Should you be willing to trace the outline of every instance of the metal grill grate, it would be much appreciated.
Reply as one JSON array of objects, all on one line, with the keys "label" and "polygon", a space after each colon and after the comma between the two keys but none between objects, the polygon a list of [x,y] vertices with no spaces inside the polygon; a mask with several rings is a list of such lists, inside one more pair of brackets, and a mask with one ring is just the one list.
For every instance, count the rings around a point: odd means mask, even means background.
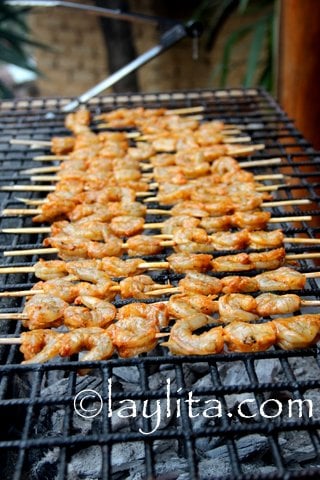
[{"label": "metal grill grate", "polygon": [[[22,479],[144,479],[264,479],[318,478],[320,470],[319,456],[320,398],[320,355],[317,347],[301,351],[285,352],[276,348],[267,352],[252,354],[224,354],[208,357],[171,357],[161,345],[150,354],[128,360],[114,359],[97,363],[81,363],[81,368],[92,367],[90,375],[78,376],[79,364],[77,359],[33,366],[19,365],[21,358],[17,346],[1,346],[0,411],[1,418],[0,451],[0,466],[3,478]],[[272,216],[308,214],[313,216],[314,221],[279,225],[287,235],[302,234],[310,239],[319,235],[320,155],[315,152],[272,98],[260,90],[204,91],[109,96],[93,99],[88,106],[96,113],[122,106],[175,107],[203,105],[206,119],[224,119],[229,123],[242,124],[255,143],[265,143],[266,150],[253,154],[252,159],[282,157],[281,167],[255,168],[254,173],[283,173],[291,176],[291,183],[274,194],[277,199],[310,198],[311,205],[272,208]],[[11,138],[49,139],[54,135],[67,135],[59,109],[70,99],[31,99],[2,103],[0,113],[2,135],[0,143],[1,184],[28,183],[29,179],[20,177],[20,170],[36,166],[32,156],[46,152],[8,144]],[[1,234],[1,251],[41,246],[43,235],[7,235]],[[0,288],[4,290],[29,289],[34,283],[33,274],[2,275]],[[88,388],[95,397],[87,398],[86,409],[101,410],[95,417],[84,419],[75,411],[74,402],[77,395]],[[38,258],[34,257],[5,257],[0,261],[3,265],[32,266]],[[20,208],[16,193],[0,192],[1,208]],[[17,336],[22,329],[18,322],[2,321],[0,330],[4,336]],[[32,226],[31,218],[1,218],[1,227]],[[22,299],[1,299],[1,312],[16,312],[22,306]],[[136,404],[136,418],[123,419],[118,416],[121,405]],[[304,296],[320,298],[319,284],[310,278]],[[155,272],[153,277],[162,282],[169,280],[173,284],[182,276]],[[304,260],[298,264],[301,272],[318,271],[318,264]],[[318,251],[316,247],[288,247],[289,252]],[[309,400],[314,403],[311,417],[309,403],[305,402],[300,415],[298,401]],[[206,416],[216,414],[221,406],[222,414],[208,418],[203,414],[210,406],[216,406]],[[162,217],[148,215],[147,222],[161,221]],[[23,192],[24,197],[40,198],[41,194]],[[153,412],[157,412],[157,400],[161,410],[160,420]],[[289,400],[296,400],[291,413]],[[276,417],[280,404],[284,410]],[[195,402],[190,406],[190,391]],[[143,415],[143,401],[148,401]],[[245,405],[239,410],[239,404],[244,400]],[[151,259],[163,259],[161,255]]]}]

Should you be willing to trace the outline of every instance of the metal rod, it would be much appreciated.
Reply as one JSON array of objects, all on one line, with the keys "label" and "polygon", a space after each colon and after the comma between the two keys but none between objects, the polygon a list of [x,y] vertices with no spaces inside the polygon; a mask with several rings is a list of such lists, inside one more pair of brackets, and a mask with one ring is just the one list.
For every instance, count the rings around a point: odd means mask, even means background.
[{"label": "metal rod", "polygon": [[93,15],[110,18],[123,21],[127,21],[135,23],[147,23],[156,26],[160,26],[160,25],[169,27],[176,23],[176,21],[171,19],[166,18],[134,13],[126,12],[120,9],[116,9],[104,8],[91,5],[88,5],[65,1],[57,1],[53,0],[49,1],[43,0],[6,0],[6,4],[11,6],[30,7],[41,7],[39,8],[58,7],[70,8],[84,11]]},{"label": "metal rod", "polygon": [[111,75],[101,82],[90,89],[80,96],[63,107],[61,111],[69,112],[77,108],[81,103],[85,103],[92,98],[96,96],[119,81],[124,77],[137,69],[159,55],[168,48],[187,36],[187,30],[182,24],[178,24],[166,32],[161,38],[159,44],[153,47]]}]

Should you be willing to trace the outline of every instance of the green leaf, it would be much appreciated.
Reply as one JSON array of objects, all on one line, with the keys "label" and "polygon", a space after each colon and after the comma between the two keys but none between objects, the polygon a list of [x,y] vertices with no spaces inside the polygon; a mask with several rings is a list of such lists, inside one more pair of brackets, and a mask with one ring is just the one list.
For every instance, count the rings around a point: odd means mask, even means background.
[{"label": "green leaf", "polygon": [[193,11],[192,15],[192,19],[196,20],[205,21],[205,17],[213,12],[219,2],[216,0],[203,0],[197,8]]},{"label": "green leaf", "polygon": [[238,9],[241,14],[243,14],[246,10],[250,1],[251,0],[240,0]]},{"label": "green leaf", "polygon": [[17,33],[15,32],[11,32],[6,29],[0,27],[0,40],[4,38],[14,46],[16,46],[18,49],[23,50],[23,45],[28,45],[40,48],[49,49],[51,48],[45,44],[32,39],[22,34]]},{"label": "green leaf", "polygon": [[264,41],[266,36],[267,26],[266,19],[262,19],[256,26],[253,32],[253,36],[248,58],[246,71],[245,76],[243,82],[243,87],[249,87],[253,85],[254,81],[255,73],[257,69],[259,61],[262,51]]},{"label": "green leaf", "polygon": [[37,69],[32,65],[30,63],[26,55],[22,55],[15,50],[11,48],[9,48],[3,45],[1,45],[0,52],[0,61],[1,61],[5,63],[13,64],[22,68],[24,68],[31,71],[37,72]]},{"label": "green leaf", "polygon": [[238,0],[224,0],[217,3],[216,7],[209,18],[208,22],[207,31],[207,36],[208,38],[206,44],[206,49],[209,50],[213,47],[216,38],[218,34],[225,22],[238,5]]}]

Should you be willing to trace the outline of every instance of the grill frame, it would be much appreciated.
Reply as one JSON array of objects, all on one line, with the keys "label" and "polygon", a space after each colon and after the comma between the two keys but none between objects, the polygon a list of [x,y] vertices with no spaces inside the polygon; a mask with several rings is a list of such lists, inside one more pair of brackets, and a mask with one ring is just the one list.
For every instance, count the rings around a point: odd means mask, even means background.
[{"label": "grill frame", "polygon": [[[234,394],[253,394],[258,405],[274,392],[281,396],[288,391],[292,398],[303,400],[308,393],[320,389],[320,380],[300,378],[293,364],[294,359],[312,359],[315,370],[320,369],[320,352],[318,347],[286,353],[278,349],[254,354],[227,353],[209,357],[169,357],[160,346],[150,354],[131,359],[113,359],[103,362],[84,362],[81,367],[95,367],[96,378],[102,380],[98,385],[104,403],[97,433],[82,437],[73,433],[72,423],[74,418],[73,401],[79,387],[77,379],[78,361],[51,362],[45,365],[18,365],[18,346],[5,346],[0,351],[0,409],[6,426],[17,410],[21,431],[19,435],[11,428],[8,439],[0,437],[0,464],[6,469],[8,457],[15,459],[14,480],[25,478],[25,472],[35,451],[60,447],[60,459],[57,463],[56,479],[67,478],[68,463],[75,449],[100,444],[104,460],[101,466],[100,479],[112,478],[114,472],[111,464],[112,446],[120,442],[143,442],[145,453],[145,478],[156,478],[157,464],[154,441],[169,439],[177,440],[185,458],[190,480],[204,478],[196,442],[200,438],[220,437],[220,443],[225,442],[231,469],[224,478],[245,479],[258,478],[245,469],[243,459],[239,458],[239,440],[253,433],[268,435],[268,451],[276,471],[269,473],[258,473],[261,479],[318,478],[320,470],[320,440],[319,436],[320,418],[310,419],[306,417],[289,421],[281,418],[274,421],[244,423],[239,425],[226,415],[218,425],[196,430],[183,402],[191,388],[184,374],[186,366],[207,365],[212,385],[191,391],[202,400],[213,394],[226,409],[228,396]],[[250,134],[254,143],[266,143],[266,150],[252,155],[251,159],[283,157],[283,164],[272,171],[288,173],[299,182],[293,187],[282,188],[274,197],[288,199],[300,195],[313,201],[311,207],[290,207],[290,213],[320,215],[318,207],[320,196],[320,173],[314,170],[320,163],[320,156],[295,128],[292,122],[272,97],[260,89],[231,89],[217,91],[205,90],[149,94],[113,95],[92,99],[88,105],[96,113],[122,106],[165,107],[173,108],[204,105],[207,119],[221,118],[231,123],[240,123],[245,126],[244,132]],[[139,388],[131,394],[132,398],[141,400],[165,398],[166,389],[150,390],[149,379],[156,367],[175,369],[176,389],[182,389],[172,395],[181,399],[182,417],[179,430],[170,426],[145,436],[136,431],[122,433],[114,432],[107,414],[107,381],[119,366],[136,367],[139,373]],[[1,184],[22,183],[18,171],[35,166],[32,158],[34,154],[45,153],[43,149],[32,150],[7,144],[11,137],[48,139],[53,135],[68,135],[67,130],[62,125],[63,114],[58,110],[72,99],[67,98],[29,99],[4,102],[0,105],[0,123],[4,133],[0,142]],[[291,469],[283,455],[283,448],[279,441],[284,432],[305,432],[313,451],[314,462],[297,470]],[[32,438],[40,411],[47,408],[54,412],[58,405],[66,405],[62,431],[57,436]],[[41,243],[42,235],[2,235],[1,250],[30,248]],[[39,388],[53,372],[60,372],[66,379],[68,396],[43,396]],[[226,385],[220,374],[220,366],[241,361],[249,383],[237,385]],[[279,362],[283,381],[276,383],[262,383],[257,376],[257,362],[266,360]],[[28,289],[34,283],[32,273],[0,277],[0,290]],[[286,234],[304,233],[312,239],[320,232],[320,226],[303,222],[298,227],[284,226]],[[0,192],[1,208],[20,207],[14,193]],[[1,334],[16,336],[21,332],[21,325],[6,322],[0,326]],[[316,279],[309,279],[310,287],[300,294],[320,299],[320,288]],[[38,257],[34,256],[25,261],[4,257],[1,266],[32,265]],[[1,220],[2,226],[30,226],[31,219],[6,218]],[[3,300],[2,312],[16,311],[21,304],[21,299]],[[32,385],[23,398],[15,394],[16,385],[27,379]],[[300,272],[318,271],[316,263],[302,260]],[[317,247],[289,247],[287,252],[316,251]],[[181,276],[163,274],[154,277],[177,281]],[[286,216],[288,212],[278,208],[272,208],[273,216]],[[125,392],[111,396],[115,402],[129,397]],[[260,174],[272,170],[257,167],[253,172]],[[41,194],[28,193],[24,197],[40,198]],[[150,430],[150,420],[144,419],[143,427]],[[161,217],[149,216],[148,221],[159,221]],[[151,259],[159,260],[163,256],[156,256]],[[26,176],[23,183],[29,183]]]}]

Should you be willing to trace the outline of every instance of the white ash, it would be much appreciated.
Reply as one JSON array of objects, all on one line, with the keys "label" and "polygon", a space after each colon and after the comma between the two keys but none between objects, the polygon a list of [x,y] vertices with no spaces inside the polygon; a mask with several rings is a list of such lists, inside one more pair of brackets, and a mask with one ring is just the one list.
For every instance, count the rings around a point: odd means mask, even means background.
[{"label": "white ash", "polygon": [[117,443],[112,446],[111,455],[111,462],[115,468],[115,471],[120,467],[124,465],[128,465],[130,462],[138,460],[143,460],[145,456],[144,442],[123,442],[121,443]]},{"label": "white ash", "polygon": [[306,357],[300,356],[302,357],[296,357],[288,358],[289,365],[293,371],[294,377],[298,380],[319,380],[319,366],[316,359],[312,357]]},{"label": "white ash", "polygon": [[[259,456],[263,454],[269,449],[269,445],[268,441],[266,437],[258,434],[254,434],[241,438],[236,441],[237,446],[237,450],[238,456],[240,460],[248,460],[254,453],[255,457],[259,452]],[[228,448],[225,444],[214,449],[210,450],[205,453],[205,456],[212,459],[217,458],[221,461],[230,462]]]},{"label": "white ash", "polygon": [[[76,480],[93,478],[100,479],[101,477],[102,459],[102,451],[100,446],[93,446],[84,449],[73,455],[69,464],[68,465],[68,480]],[[111,458],[112,470],[114,474],[121,472],[122,473],[130,470],[128,469],[143,467],[145,454],[143,442],[123,442],[114,444],[111,449]]]},{"label": "white ash", "polygon": [[194,390],[204,388],[212,385],[212,378],[210,374],[210,373],[206,375],[197,380],[193,385],[193,388]]},{"label": "white ash", "polygon": [[166,439],[163,439],[159,440],[155,440],[153,444],[153,448],[156,453],[163,453],[166,451],[177,452],[178,450],[179,445],[177,440]]},{"label": "white ash", "polygon": [[[182,457],[179,457],[174,454],[162,454],[156,456],[156,461],[154,466],[156,478],[158,480],[173,480],[177,479],[177,476],[188,471],[188,464],[186,459]],[[145,472],[145,466],[141,465],[140,470],[139,468],[131,469],[131,474],[126,477],[126,480],[134,480],[141,479],[145,480],[146,477]]]},{"label": "white ash", "polygon": [[250,385],[250,381],[242,361],[236,361],[234,362],[230,362],[221,364],[220,362],[218,365],[218,369],[220,378],[223,385]]},{"label": "white ash", "polygon": [[[60,379],[53,384],[51,384],[47,381],[45,382],[48,386],[43,387],[41,391],[41,395],[46,397],[51,396],[63,396],[68,394],[69,384],[69,379],[67,378]],[[82,377],[77,375],[76,380],[76,386],[75,388],[76,392],[86,389],[101,390],[102,381],[101,378],[89,375],[87,375]]]},{"label": "white ash", "polygon": [[54,448],[54,449],[47,451],[38,462],[34,463],[32,469],[30,473],[33,480],[42,480],[47,477],[48,473],[52,470],[52,476],[48,477],[53,479],[56,471],[56,466],[59,460],[59,448]]},{"label": "white ash", "polygon": [[260,383],[273,383],[275,380],[277,375],[281,368],[281,365],[278,359],[260,359],[255,362],[255,372]]},{"label": "white ash", "polygon": [[209,364],[205,362],[198,362],[194,363],[188,364],[189,369],[193,372],[194,372],[196,376],[203,375],[205,375],[209,370]]},{"label": "white ash", "polygon": [[[242,361],[234,361],[236,362],[231,362],[220,364],[218,368],[220,376],[222,379],[223,385],[251,385],[251,382]],[[279,360],[275,359],[259,359],[254,363],[255,371],[256,375],[260,383],[273,383],[275,380],[277,375],[281,368]]]},{"label": "white ash", "polygon": [[166,387],[167,381],[169,379],[170,379],[171,385],[174,386],[176,385],[175,371],[173,370],[169,370],[165,372],[161,372],[153,374],[148,377],[148,383],[149,389],[150,391],[162,389]]},{"label": "white ash", "polygon": [[[205,457],[199,463],[199,475],[202,480],[210,480],[213,478],[223,477],[232,473],[230,462],[230,458],[227,445],[223,445],[206,452]],[[239,438],[236,442],[238,457],[241,462],[247,462],[253,460],[249,467],[247,464],[247,470],[257,473],[257,467],[259,463],[261,468],[260,458],[270,450],[270,446],[267,437],[258,434],[254,434]],[[260,467],[258,471],[260,472]]]},{"label": "white ash", "polygon": [[[297,467],[295,468],[301,467],[304,463],[314,459],[317,460],[317,466],[319,466],[319,459],[317,453],[312,445],[311,438],[309,433],[304,431],[291,431],[289,432],[281,433],[279,436],[279,441],[283,446],[282,450],[282,454],[285,460],[290,468]],[[284,437],[286,440],[285,444],[283,441]]]},{"label": "white ash", "polygon": [[93,446],[88,448],[83,449],[79,452],[72,456],[72,458],[68,466],[67,476],[67,480],[78,480],[83,479],[97,480],[101,478],[102,456],[101,448],[97,446]]},{"label": "white ash", "polygon": [[140,376],[139,369],[135,366],[127,366],[125,367],[117,367],[113,369],[113,374],[120,379],[126,381],[124,382],[132,383],[136,384],[140,382]]}]

